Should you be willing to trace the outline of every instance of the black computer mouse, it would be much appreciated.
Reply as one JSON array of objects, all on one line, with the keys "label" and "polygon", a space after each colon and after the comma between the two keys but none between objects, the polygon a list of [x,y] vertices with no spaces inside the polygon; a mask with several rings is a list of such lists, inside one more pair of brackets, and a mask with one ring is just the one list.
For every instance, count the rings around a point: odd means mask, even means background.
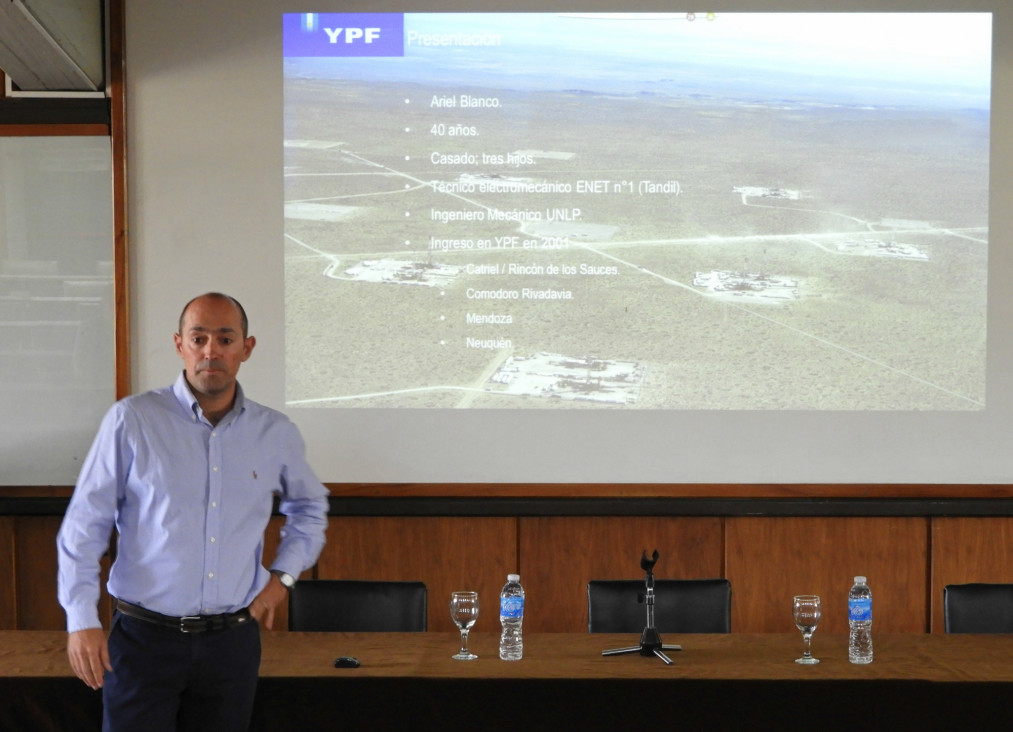
[{"label": "black computer mouse", "polygon": [[335,659],[334,663],[334,667],[339,668],[356,668],[360,666],[360,662],[356,658],[348,656],[342,656]]}]

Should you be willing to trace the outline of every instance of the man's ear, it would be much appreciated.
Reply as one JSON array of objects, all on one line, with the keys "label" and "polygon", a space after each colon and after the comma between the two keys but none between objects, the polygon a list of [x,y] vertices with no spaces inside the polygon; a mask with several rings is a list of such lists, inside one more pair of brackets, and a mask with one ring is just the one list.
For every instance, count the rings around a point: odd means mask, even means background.
[{"label": "man's ear", "polygon": [[244,362],[249,358],[256,344],[256,339],[252,336],[248,336],[244,341],[244,354],[242,360]]}]

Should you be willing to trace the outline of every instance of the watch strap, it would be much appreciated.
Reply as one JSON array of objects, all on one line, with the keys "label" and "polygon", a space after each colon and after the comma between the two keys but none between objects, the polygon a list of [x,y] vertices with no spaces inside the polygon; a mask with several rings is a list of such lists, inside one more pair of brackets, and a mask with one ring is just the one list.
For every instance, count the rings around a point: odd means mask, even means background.
[{"label": "watch strap", "polygon": [[295,585],[296,581],[295,577],[281,570],[273,569],[269,571],[279,578],[282,585],[289,589],[290,589]]}]

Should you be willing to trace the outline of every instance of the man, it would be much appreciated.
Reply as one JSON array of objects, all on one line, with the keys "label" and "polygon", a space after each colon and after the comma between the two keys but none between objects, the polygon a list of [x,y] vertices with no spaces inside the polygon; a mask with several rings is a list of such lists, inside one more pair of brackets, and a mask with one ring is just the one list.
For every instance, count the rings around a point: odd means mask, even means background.
[{"label": "man", "polygon": [[[327,492],[305,462],[303,442],[296,427],[283,415],[246,398],[235,376],[255,347],[242,306],[235,299],[217,292],[192,299],[183,309],[174,341],[185,368],[172,386],[126,398],[111,407],[88,454],[58,536],[59,599],[68,621],[68,654],[74,673],[93,689],[103,688],[104,730],[244,730],[249,724],[260,661],[260,624],[269,629],[295,577],[314,563],[323,547],[327,517]],[[117,607],[107,639],[98,617],[100,559],[107,551],[113,527],[118,537],[107,587]],[[276,494],[287,522],[270,572],[262,566],[263,539]]]}]

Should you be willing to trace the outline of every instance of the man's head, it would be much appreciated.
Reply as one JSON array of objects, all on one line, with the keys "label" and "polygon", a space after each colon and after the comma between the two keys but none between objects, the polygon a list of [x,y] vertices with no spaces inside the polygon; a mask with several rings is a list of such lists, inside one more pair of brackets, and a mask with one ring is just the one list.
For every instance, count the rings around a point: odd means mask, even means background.
[{"label": "man's head", "polygon": [[206,293],[188,302],[180,315],[179,330],[174,336],[177,352],[184,361],[187,380],[202,406],[206,406],[201,398],[232,401],[239,366],[248,359],[255,345],[255,339],[248,335],[248,321],[244,310],[236,299],[220,293]]},{"label": "man's head", "polygon": [[203,298],[213,298],[231,301],[240,314],[242,327],[242,336],[244,339],[248,337],[248,319],[245,310],[238,300],[228,295],[216,292],[211,292],[194,298],[185,305],[179,317],[178,333],[182,333],[184,326],[184,319],[190,306],[196,301]]}]

